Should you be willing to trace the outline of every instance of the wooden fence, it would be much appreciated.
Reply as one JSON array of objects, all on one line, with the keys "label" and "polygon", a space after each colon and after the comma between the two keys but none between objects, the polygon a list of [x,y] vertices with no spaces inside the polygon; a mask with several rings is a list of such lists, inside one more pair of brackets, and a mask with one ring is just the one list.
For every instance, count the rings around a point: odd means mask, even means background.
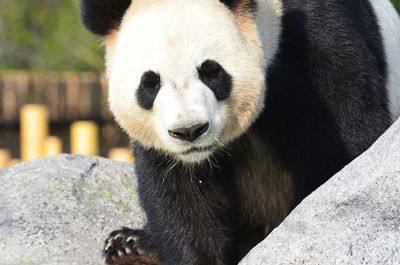
[{"label": "wooden fence", "polygon": [[[46,112],[46,123],[48,123],[48,136],[54,136],[60,139],[62,152],[67,153],[71,152],[71,139],[72,124],[77,121],[90,121],[98,127],[98,155],[107,156],[113,148],[125,148],[129,145],[127,137],[115,123],[108,109],[107,98],[107,85],[104,76],[93,73],[43,73],[9,72],[0,75],[0,153],[8,153],[8,157],[21,158],[22,142],[22,130],[29,131],[31,124],[22,129],[21,110],[24,105],[30,104],[45,106]],[[28,117],[26,123],[33,119]]]}]

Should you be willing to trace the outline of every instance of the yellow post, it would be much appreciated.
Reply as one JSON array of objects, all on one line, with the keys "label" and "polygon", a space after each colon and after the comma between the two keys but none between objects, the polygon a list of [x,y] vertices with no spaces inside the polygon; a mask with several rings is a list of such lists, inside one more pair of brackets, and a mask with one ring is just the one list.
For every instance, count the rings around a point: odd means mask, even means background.
[{"label": "yellow post", "polygon": [[98,128],[95,122],[88,121],[79,121],[73,123],[71,127],[71,154],[92,155],[99,155],[98,136]]},{"label": "yellow post", "polygon": [[20,137],[21,141],[20,145],[21,153],[21,160],[28,160],[38,158],[44,156],[44,143],[46,138],[48,134],[48,110],[44,106],[40,105],[36,105],[30,104],[22,107],[20,111],[20,131],[21,135]]},{"label": "yellow post", "polygon": [[11,159],[11,154],[9,150],[5,149],[0,149],[0,168],[4,168],[4,167],[8,166]]},{"label": "yellow post", "polygon": [[108,158],[112,160],[124,162],[133,163],[134,161],[134,159],[131,151],[127,148],[114,148],[110,150],[108,154]]},{"label": "yellow post", "polygon": [[46,138],[45,143],[45,148],[44,146],[45,152],[45,156],[54,156],[62,153],[62,142],[60,138],[58,137],[52,136],[50,136]]}]

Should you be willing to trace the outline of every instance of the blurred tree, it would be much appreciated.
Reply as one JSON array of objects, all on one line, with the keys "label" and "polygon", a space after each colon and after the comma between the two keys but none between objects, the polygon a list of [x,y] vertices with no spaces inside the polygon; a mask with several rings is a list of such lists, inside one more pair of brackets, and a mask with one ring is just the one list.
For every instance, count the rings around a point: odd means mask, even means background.
[{"label": "blurred tree", "polygon": [[103,59],[101,44],[100,40],[95,38],[86,31],[81,24],[79,17],[79,0],[60,1],[48,0],[37,0],[33,1],[27,0],[12,1],[8,0],[0,0],[0,70],[11,69],[40,70],[65,71],[74,70],[78,71],[87,70],[101,71],[103,68]]}]

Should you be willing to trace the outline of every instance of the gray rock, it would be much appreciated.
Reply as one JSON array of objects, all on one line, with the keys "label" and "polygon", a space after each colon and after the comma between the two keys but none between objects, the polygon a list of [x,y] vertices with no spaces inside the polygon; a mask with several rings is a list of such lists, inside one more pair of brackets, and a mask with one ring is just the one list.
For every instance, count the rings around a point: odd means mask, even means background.
[{"label": "gray rock", "polygon": [[281,225],[277,228],[242,261],[240,265],[258,265],[262,264],[275,265],[304,264],[309,265],[352,264],[356,265],[371,264],[400,265],[400,121],[399,121],[366,152],[354,161],[307,198],[289,215]]},{"label": "gray rock", "polygon": [[81,156],[62,155],[57,157],[27,162],[0,171],[0,265],[44,265],[49,264],[78,265],[88,265],[103,264],[101,252],[105,238],[111,231],[122,226],[140,227],[143,223],[144,217],[138,206],[134,173],[131,165],[94,157],[89,158]]}]

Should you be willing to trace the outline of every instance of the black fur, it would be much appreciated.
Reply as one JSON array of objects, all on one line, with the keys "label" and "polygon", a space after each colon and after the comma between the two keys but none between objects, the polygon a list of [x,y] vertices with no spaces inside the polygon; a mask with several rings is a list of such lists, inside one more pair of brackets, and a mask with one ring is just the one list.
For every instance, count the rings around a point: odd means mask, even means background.
[{"label": "black fur", "polygon": [[226,157],[219,155],[214,158],[219,167],[215,167],[206,162],[198,166],[190,167],[179,164],[172,167],[170,163],[171,159],[154,150],[147,150],[135,142],[134,149],[137,161],[136,166],[136,172],[138,176],[138,190],[142,205],[148,218],[147,233],[151,234],[157,246],[156,256],[161,260],[163,265],[192,264],[235,264],[239,261],[237,254],[233,251],[237,226],[235,200],[229,162]]},{"label": "black fur", "polygon": [[[382,40],[374,14],[368,0],[283,0],[284,15],[282,19],[283,31],[281,37],[280,49],[272,65],[267,70],[267,94],[264,111],[249,131],[263,136],[275,158],[293,178],[296,195],[294,205],[298,203],[306,196],[366,149],[388,128],[391,122],[386,91],[387,71]],[[223,152],[216,154],[212,162],[192,167],[170,164],[171,158],[151,149],[146,149],[135,142],[136,168],[141,202],[149,220],[144,231],[146,240],[143,247],[150,246],[163,265],[235,265],[243,254],[237,250],[241,234],[246,234],[247,228],[239,223],[238,203],[232,176],[234,158]],[[85,23],[99,32],[97,25],[102,25],[90,15]],[[238,1],[221,1],[232,9]],[[211,87],[210,83],[200,70],[200,78]],[[111,24],[105,20],[102,33]],[[222,93],[221,98],[225,98],[228,93]],[[240,137],[237,142],[244,141]]]},{"label": "black fur", "polygon": [[229,8],[232,9],[239,3],[237,2],[241,2],[238,0],[220,0],[221,2]]},{"label": "black fur", "polygon": [[273,65],[269,69],[267,83],[268,91],[266,110],[256,125],[264,129],[271,141],[280,161],[290,170],[296,182],[297,202],[301,200],[349,162],[364,151],[390,126],[391,122],[386,91],[387,72],[382,40],[373,10],[368,0],[331,0],[321,1],[299,0],[284,0],[283,30],[281,39],[280,50]]},{"label": "black fur", "polygon": [[152,71],[147,71],[142,75],[141,82],[138,89],[137,90],[137,97],[138,103],[142,108],[150,110],[153,106],[154,101],[159,91],[161,86],[161,82],[160,75]]},{"label": "black fur", "polygon": [[118,28],[125,12],[130,5],[132,0],[81,0],[81,18],[84,24],[88,30],[95,34],[103,36],[109,34],[111,30]]},{"label": "black fur", "polygon": [[229,97],[232,89],[232,77],[225,71],[221,65],[216,62],[212,60],[206,60],[198,69],[199,77],[201,81],[211,89],[214,93],[218,101],[221,101]]},{"label": "black fur", "polygon": [[256,4],[255,0],[220,0],[223,4],[227,6],[229,9],[234,10],[241,6],[242,9],[241,12],[255,12],[256,8]]}]

